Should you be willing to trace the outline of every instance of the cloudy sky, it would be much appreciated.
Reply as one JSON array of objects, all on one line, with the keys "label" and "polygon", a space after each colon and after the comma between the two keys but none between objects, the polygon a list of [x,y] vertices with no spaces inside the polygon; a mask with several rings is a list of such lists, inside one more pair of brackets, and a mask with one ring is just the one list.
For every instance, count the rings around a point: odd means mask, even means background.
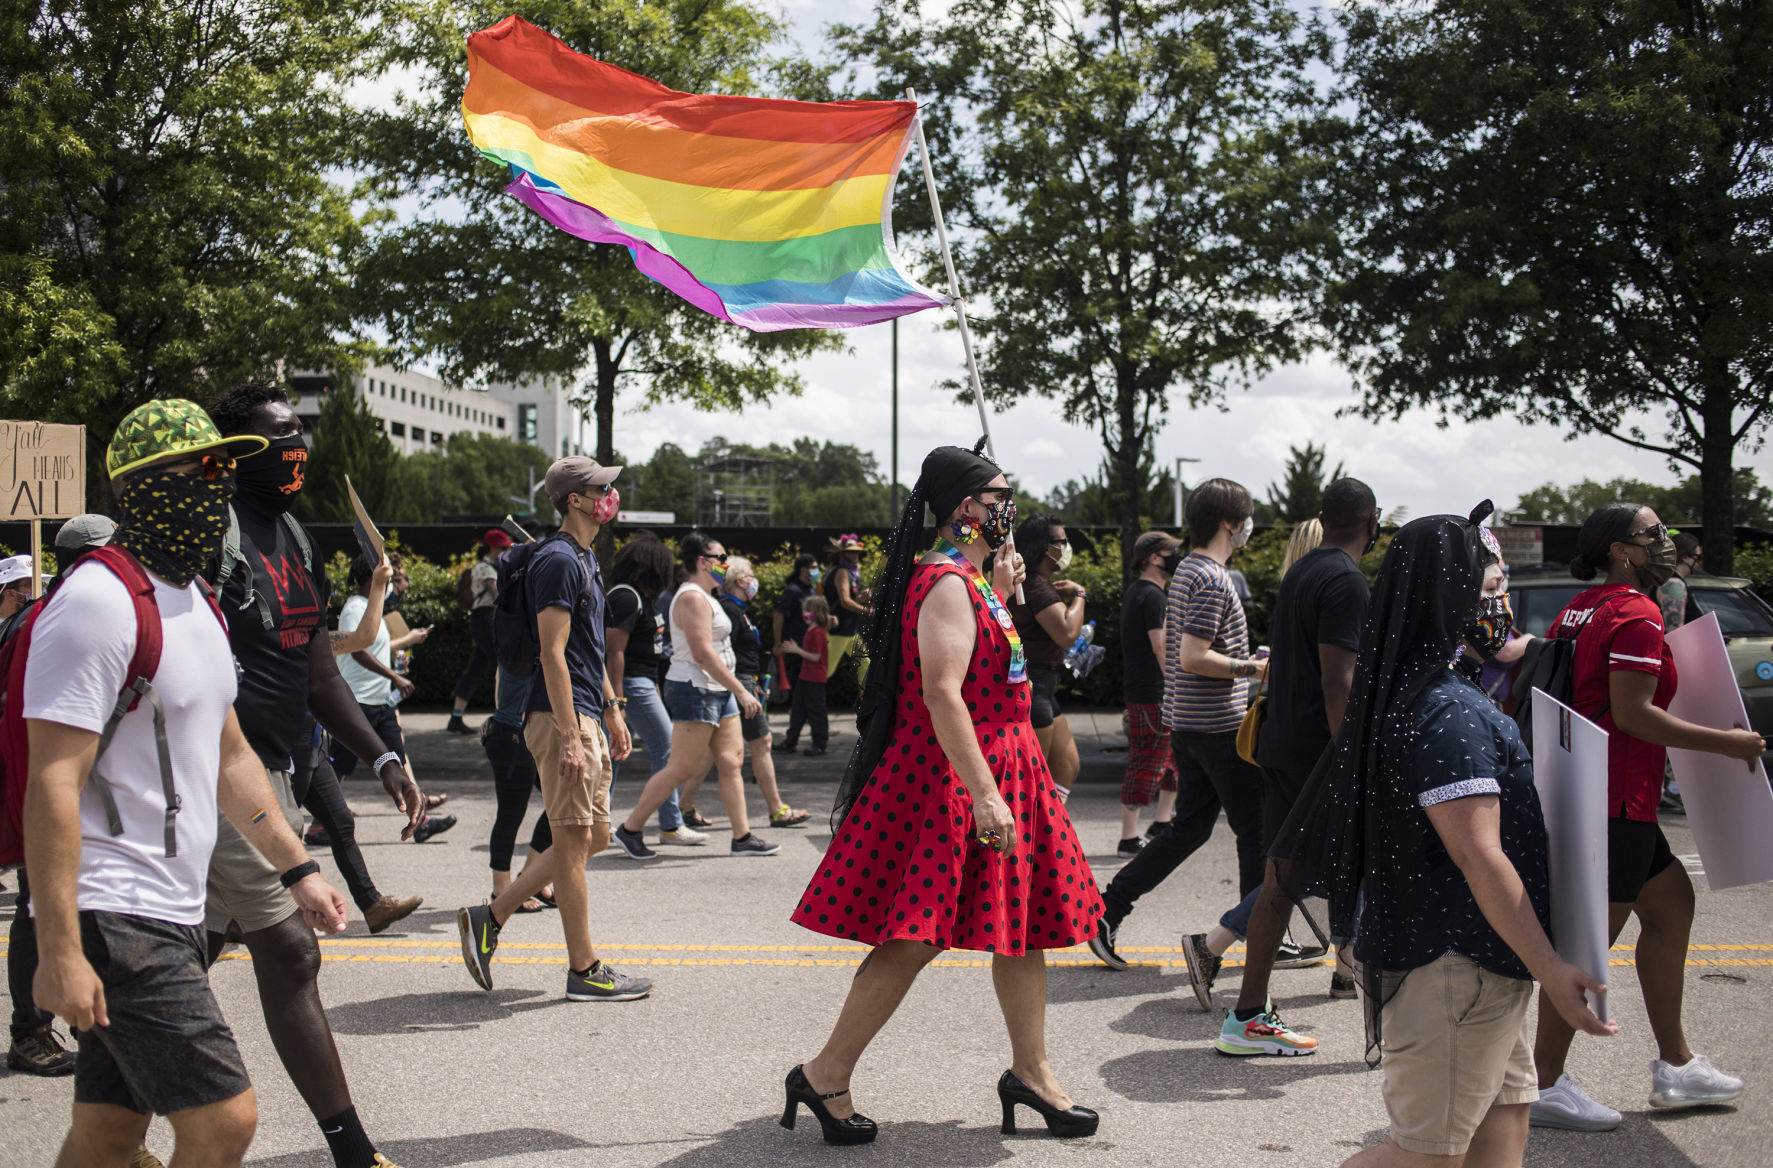
[{"label": "cloudy sky", "polygon": [[[1224,410],[1188,408],[1182,398],[1155,443],[1160,464],[1182,457],[1201,460],[1184,468],[1186,481],[1221,475],[1243,482],[1259,494],[1280,476],[1290,446],[1312,441],[1328,446],[1329,460],[1371,484],[1385,508],[1407,507],[1412,514],[1467,510],[1482,496],[1510,507],[1522,492],[1544,483],[1630,476],[1657,482],[1673,480],[1663,459],[1599,436],[1567,441],[1559,429],[1500,420],[1478,424],[1453,422],[1444,427],[1427,411],[1382,424],[1337,416],[1355,400],[1349,374],[1332,360],[1320,358],[1277,370],[1248,392],[1232,394]],[[616,445],[628,458],[646,458],[661,442],[670,441],[692,451],[714,435],[736,442],[767,443],[801,435],[855,444],[876,453],[884,470],[890,457],[890,325],[849,331],[850,353],[819,355],[800,366],[805,393],[739,414],[702,414],[682,405],[640,411],[626,403],[616,422]],[[971,442],[979,433],[975,410],[936,387],[964,370],[960,340],[932,311],[900,321],[900,478],[913,480],[922,454],[935,444]],[[1096,471],[1102,454],[1093,432],[1068,421],[1053,402],[1032,397],[991,419],[999,459],[1035,494]],[[796,37],[808,51],[819,51],[824,24],[865,18],[870,0],[785,0]],[[1773,452],[1765,449],[1741,460],[1773,481]],[[901,181],[917,181],[915,152]]]}]

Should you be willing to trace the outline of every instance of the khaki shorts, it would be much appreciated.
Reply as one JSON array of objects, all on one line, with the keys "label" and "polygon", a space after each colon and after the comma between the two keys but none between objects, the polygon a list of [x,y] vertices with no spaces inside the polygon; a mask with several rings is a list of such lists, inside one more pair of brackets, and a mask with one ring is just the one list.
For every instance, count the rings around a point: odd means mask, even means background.
[{"label": "khaki shorts", "polygon": [[1391,1140],[1406,1150],[1427,1155],[1465,1155],[1473,1135],[1491,1107],[1533,1103],[1538,1097],[1536,1070],[1524,1029],[1534,982],[1492,973],[1464,956],[1450,954],[1408,973],[1383,1011],[1383,1095],[1391,1123]]},{"label": "khaki shorts", "polygon": [[524,732],[525,742],[536,764],[548,819],[551,826],[587,826],[611,823],[610,793],[613,776],[613,765],[603,727],[600,722],[581,713],[576,714],[585,763],[583,782],[569,786],[562,783],[559,771],[560,740],[553,715],[548,710],[536,710],[527,715]]},{"label": "khaki shorts", "polygon": [[[225,816],[220,816],[218,836],[208,875],[206,926],[210,933],[225,933],[230,922],[236,922],[243,933],[252,933],[280,924],[299,910],[290,892],[281,883],[279,871],[253,847]],[[290,772],[269,771],[270,785],[284,818],[298,838],[304,833],[303,819],[292,793]]]}]

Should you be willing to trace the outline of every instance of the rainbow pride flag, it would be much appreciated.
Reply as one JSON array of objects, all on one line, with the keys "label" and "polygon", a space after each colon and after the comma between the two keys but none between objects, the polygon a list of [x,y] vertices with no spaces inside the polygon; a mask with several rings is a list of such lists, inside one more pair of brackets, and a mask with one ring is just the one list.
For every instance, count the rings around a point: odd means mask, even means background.
[{"label": "rainbow pride flag", "polygon": [[917,284],[900,268],[890,226],[891,190],[913,133],[917,107],[911,102],[856,101],[827,103],[686,94],[573,51],[557,38],[514,15],[468,37],[469,77],[462,104],[469,137],[482,154],[510,168],[509,192],[558,228],[593,242],[628,246],[640,271],[712,315],[757,331],[861,326],[946,304],[948,299]]}]

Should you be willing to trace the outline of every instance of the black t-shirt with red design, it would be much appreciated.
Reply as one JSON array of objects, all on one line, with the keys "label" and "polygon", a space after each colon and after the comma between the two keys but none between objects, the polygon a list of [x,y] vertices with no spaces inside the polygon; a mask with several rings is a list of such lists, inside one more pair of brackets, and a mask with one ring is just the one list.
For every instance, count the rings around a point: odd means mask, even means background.
[{"label": "black t-shirt with red design", "polygon": [[[228,620],[233,651],[241,671],[235,710],[246,739],[269,770],[289,770],[308,707],[309,641],[324,629],[329,587],[323,572],[312,573],[304,566],[301,549],[280,517],[266,517],[235,504],[245,564],[236,564],[218,599]],[[269,606],[272,628],[264,628],[260,607],[251,595],[256,589]],[[218,565],[207,576],[215,579]]]}]

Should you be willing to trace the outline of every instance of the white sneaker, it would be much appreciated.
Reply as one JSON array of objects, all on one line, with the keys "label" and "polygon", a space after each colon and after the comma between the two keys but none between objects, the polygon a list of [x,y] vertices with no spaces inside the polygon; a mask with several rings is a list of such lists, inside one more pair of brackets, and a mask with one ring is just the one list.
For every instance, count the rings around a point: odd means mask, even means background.
[{"label": "white sneaker", "polygon": [[668,831],[660,831],[660,844],[693,845],[703,845],[707,843],[709,836],[686,825],[682,825],[675,829]]},{"label": "white sneaker", "polygon": [[1565,1071],[1551,1087],[1541,1090],[1539,1099],[1530,1106],[1530,1126],[1586,1132],[1609,1131],[1620,1125],[1622,1117],[1619,1112],[1592,1099],[1569,1073]]},{"label": "white sneaker", "polygon": [[1664,1109],[1729,1103],[1743,1094],[1744,1086],[1742,1079],[1717,1070],[1705,1056],[1695,1053],[1691,1061],[1683,1066],[1676,1066],[1660,1059],[1651,1059],[1652,1085],[1649,1101],[1651,1107]]}]

